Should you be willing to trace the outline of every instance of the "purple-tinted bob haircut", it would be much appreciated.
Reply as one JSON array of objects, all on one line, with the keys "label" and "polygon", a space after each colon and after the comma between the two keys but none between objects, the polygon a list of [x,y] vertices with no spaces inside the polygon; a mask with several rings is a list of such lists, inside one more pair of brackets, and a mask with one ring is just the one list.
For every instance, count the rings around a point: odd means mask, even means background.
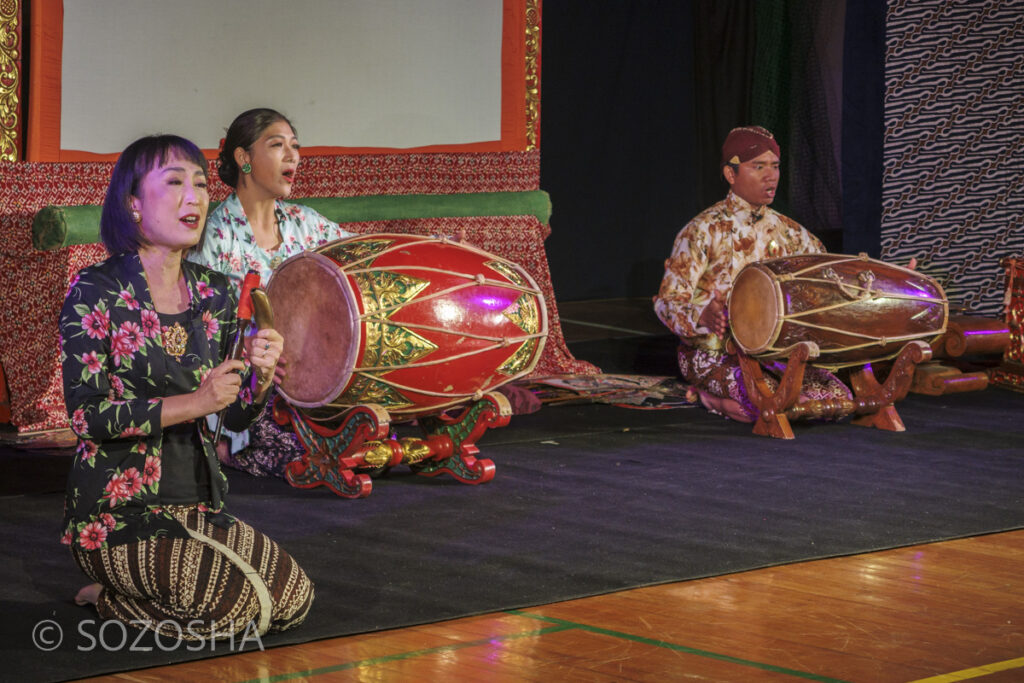
[{"label": "purple-tinted bob haircut", "polygon": [[132,220],[130,200],[138,192],[140,183],[147,173],[172,159],[178,158],[192,162],[201,168],[208,177],[209,172],[207,161],[198,147],[189,140],[176,135],[160,134],[141,138],[128,145],[120,155],[115,165],[102,208],[100,227],[101,240],[110,254],[135,253],[146,243],[139,224]]}]

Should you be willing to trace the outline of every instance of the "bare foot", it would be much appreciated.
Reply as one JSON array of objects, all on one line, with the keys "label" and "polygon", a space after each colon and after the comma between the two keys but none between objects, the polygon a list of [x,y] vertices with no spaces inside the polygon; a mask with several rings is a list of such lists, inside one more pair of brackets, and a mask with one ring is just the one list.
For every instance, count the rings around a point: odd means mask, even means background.
[{"label": "bare foot", "polygon": [[85,586],[78,592],[74,599],[75,603],[80,606],[89,605],[94,605],[97,603],[99,594],[103,586],[99,583],[93,583]]},{"label": "bare foot", "polygon": [[754,421],[742,408],[738,402],[730,398],[721,398],[699,391],[699,395],[701,402],[706,409],[713,413],[723,415],[735,421],[746,423],[750,423]]}]

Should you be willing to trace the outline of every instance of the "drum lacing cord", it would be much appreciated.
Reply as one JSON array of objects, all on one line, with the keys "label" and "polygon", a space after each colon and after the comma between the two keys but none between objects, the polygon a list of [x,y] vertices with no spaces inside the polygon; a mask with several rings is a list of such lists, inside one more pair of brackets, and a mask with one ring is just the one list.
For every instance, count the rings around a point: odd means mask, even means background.
[{"label": "drum lacing cord", "polygon": [[[925,296],[920,296],[895,292],[886,292],[882,290],[872,289],[851,284],[843,284],[847,288],[868,292],[883,296],[887,298],[935,302],[946,302],[946,298],[938,299]],[[800,277],[799,274],[794,273],[792,274],[782,274],[778,275],[779,281],[791,281],[800,280],[804,282],[833,285],[837,284],[834,280],[826,278]]]},{"label": "drum lacing cord", "polygon": [[882,345],[894,342],[907,341],[941,334],[945,332],[945,328],[917,333],[909,335],[903,335],[891,337],[880,337],[825,325],[814,324],[807,321],[793,319],[787,316],[783,319],[791,321],[795,325],[832,332],[848,336],[871,340],[871,342],[866,344],[830,349],[829,352],[835,352],[867,347],[877,344]]},{"label": "drum lacing cord", "polygon": [[[473,396],[480,390],[475,390],[469,393],[439,392],[408,386],[375,375],[370,377],[375,380],[400,390],[428,396],[456,398],[459,399],[468,398]],[[361,372],[358,374],[366,374]],[[511,378],[516,379],[517,377]]]},{"label": "drum lacing cord", "polygon": [[[443,364],[466,357],[477,355],[529,340],[542,338],[547,336],[547,331],[540,333],[509,338],[490,338],[477,336],[473,338],[494,342],[489,346],[438,359],[418,361],[398,366],[390,365],[353,368],[353,372],[363,374],[374,372],[388,371],[406,368],[417,368]],[[387,381],[377,376],[373,377],[380,381]],[[459,335],[468,337],[471,335]]]},{"label": "drum lacing cord", "polygon": [[[454,405],[460,403],[465,399],[474,397],[478,399],[483,396],[483,391],[479,389],[469,393],[437,392],[404,385],[376,376],[370,376],[374,380],[386,384],[397,389],[421,395],[453,399],[447,405]],[[512,382],[529,374],[525,371],[516,374],[501,382],[501,384]],[[333,402],[327,404],[328,407],[345,408],[350,407],[359,403],[348,404]],[[446,407],[442,406],[432,406],[431,410]],[[401,410],[389,410],[394,413],[401,413]]]},{"label": "drum lacing cord", "polygon": [[[405,328],[439,332],[455,336],[494,342],[499,342],[510,339],[506,337],[500,337],[487,336],[465,332],[454,331],[450,329],[417,323],[405,322],[397,322],[388,318],[381,318],[369,315],[364,315],[360,317],[360,321],[384,324]],[[544,330],[536,334],[515,337],[512,341],[517,341],[546,335],[548,331]]]},{"label": "drum lacing cord", "polygon": [[[338,408],[339,410],[331,416],[321,417],[313,417],[303,412],[306,417],[315,422],[329,423],[343,416],[352,408],[358,405],[366,405],[355,403],[350,404],[330,403],[324,407]],[[463,404],[467,398],[472,398],[479,401],[487,393],[477,389],[476,392],[457,397],[455,399],[431,407],[431,412],[447,410],[449,408]],[[401,409],[388,409],[392,415],[401,415],[404,411]],[[513,381],[527,374],[528,373],[521,373],[501,384]],[[422,413],[418,409],[411,412],[418,413]]]},{"label": "drum lacing cord", "polygon": [[791,273],[779,274],[780,279],[793,279],[801,276],[808,272],[814,271],[827,265],[830,266],[849,262],[866,261],[866,257],[845,257],[843,258],[835,258],[826,264],[822,263],[815,263],[804,268]]},{"label": "drum lacing cord", "polygon": [[504,263],[515,268],[516,264],[508,260],[467,243],[459,242],[446,237],[435,238],[426,236],[404,235],[397,235],[401,237],[409,237],[410,241],[392,245],[353,261],[348,265],[354,265],[365,262],[371,262],[383,255],[395,251],[399,251],[423,243],[440,242],[454,244],[461,248],[487,257],[491,260]]},{"label": "drum lacing cord", "polygon": [[[867,362],[875,363],[889,360],[898,356],[900,349],[887,355],[873,358],[869,361],[862,360],[841,362],[832,363],[832,362],[823,361],[819,358],[808,361],[809,365],[826,369],[832,371],[844,368],[862,366]],[[764,360],[773,360],[783,358],[788,358],[791,353],[799,344],[799,343],[779,349],[773,348],[771,352],[758,355],[758,358]],[[827,353],[862,348],[872,345],[867,343],[866,345],[847,347],[843,349],[828,350],[821,353]]]},{"label": "drum lacing cord", "polygon": [[[442,269],[419,266],[390,266],[392,267],[369,268],[345,271],[349,274],[367,274],[379,272],[396,272],[406,270],[412,270],[418,272],[434,272],[461,278],[468,281],[464,284],[454,286],[414,300],[416,301],[425,301],[470,287],[487,285],[509,289],[523,293],[528,293],[540,296],[540,292],[536,289],[509,281],[505,281],[490,279],[481,274],[470,274],[450,271]],[[383,310],[391,310],[399,308],[411,302],[406,302]]]},{"label": "drum lacing cord", "polygon": [[[859,299],[858,300],[844,301],[817,308],[799,312],[788,314],[784,316],[784,320],[794,320],[801,317],[829,311],[859,303]],[[928,298],[896,293],[884,293],[875,291],[880,294],[885,298],[897,300],[903,300],[918,301],[937,304],[949,304],[945,298],[939,299]],[[810,282],[825,282],[827,281],[809,278],[803,278],[803,281]]]}]

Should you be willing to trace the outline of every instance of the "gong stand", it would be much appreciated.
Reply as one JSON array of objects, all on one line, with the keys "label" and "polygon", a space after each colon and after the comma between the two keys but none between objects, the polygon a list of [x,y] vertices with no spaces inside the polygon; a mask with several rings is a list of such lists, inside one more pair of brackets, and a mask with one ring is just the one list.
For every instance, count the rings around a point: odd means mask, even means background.
[{"label": "gong stand", "polygon": [[854,399],[799,400],[807,362],[818,357],[819,349],[814,342],[799,342],[790,352],[784,373],[774,392],[765,379],[760,363],[740,350],[736,350],[747,395],[759,412],[753,430],[755,434],[786,439],[795,438],[789,420],[801,418],[836,418],[855,414],[852,423],[892,431],[906,431],[893,403],[905,397],[912,382],[915,368],[918,364],[931,358],[931,348],[922,341],[910,341],[900,350],[885,381],[878,382],[869,363],[853,371],[850,376]]},{"label": "gong stand", "polygon": [[425,476],[448,474],[464,484],[480,484],[490,481],[495,476],[495,464],[490,460],[476,457],[479,452],[476,443],[488,429],[506,426],[511,418],[512,410],[507,398],[498,392],[490,392],[460,409],[455,417],[445,413],[417,418],[424,437],[389,438],[390,416],[384,408],[375,404],[357,405],[324,424],[298,410],[283,400],[276,400],[273,409],[274,420],[283,425],[290,424],[304,450],[301,458],[287,465],[286,478],[291,485],[301,488],[326,486],[339,496],[353,499],[368,496],[372,490],[372,478],[398,465],[408,465],[414,473]]}]

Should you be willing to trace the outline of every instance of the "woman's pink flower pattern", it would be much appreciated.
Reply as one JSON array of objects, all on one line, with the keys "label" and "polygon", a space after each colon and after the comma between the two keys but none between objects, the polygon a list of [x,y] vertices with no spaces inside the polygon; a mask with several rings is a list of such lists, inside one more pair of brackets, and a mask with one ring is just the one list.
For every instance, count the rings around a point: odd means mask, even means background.
[{"label": "woman's pink flower pattern", "polygon": [[142,482],[147,486],[151,486],[160,480],[162,472],[162,464],[160,458],[152,456],[147,456],[142,476]]},{"label": "woman's pink flower pattern", "polygon": [[123,301],[129,310],[137,310],[141,307],[132,294],[127,290],[123,290],[118,294],[119,298]]},{"label": "woman's pink flower pattern", "polygon": [[86,525],[79,534],[79,543],[84,550],[94,550],[102,547],[107,537],[108,530],[101,522],[95,521]]},{"label": "woman's pink flower pattern", "polygon": [[209,311],[203,313],[202,320],[207,339],[213,339],[219,331],[220,327],[219,321],[213,317]]},{"label": "woman's pink flower pattern", "polygon": [[84,409],[79,408],[73,411],[71,419],[72,430],[77,434],[83,434],[86,432],[87,426]]},{"label": "woman's pink flower pattern", "polygon": [[82,355],[81,360],[82,364],[86,366],[91,374],[97,374],[102,369],[102,365],[95,350]]},{"label": "woman's pink flower pattern", "polygon": [[141,312],[141,325],[144,336],[148,338],[156,338],[161,330],[158,313],[151,309],[146,309]]},{"label": "woman's pink flower pattern", "polygon": [[107,335],[109,323],[109,316],[105,311],[95,308],[92,312],[83,316],[81,324],[89,337],[97,340],[104,339]]}]

